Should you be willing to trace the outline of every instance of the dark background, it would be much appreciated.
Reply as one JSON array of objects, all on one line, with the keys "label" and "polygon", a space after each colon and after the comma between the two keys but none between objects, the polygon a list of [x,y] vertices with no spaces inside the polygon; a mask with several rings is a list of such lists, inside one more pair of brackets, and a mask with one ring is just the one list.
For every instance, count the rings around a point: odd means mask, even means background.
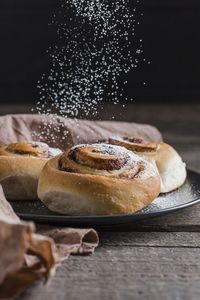
[{"label": "dark background", "polygon": [[[190,0],[140,0],[139,11],[144,13],[140,26],[137,33],[143,40],[144,57],[151,61],[151,65],[143,65],[136,71],[129,74],[128,81],[128,93],[138,101],[143,102],[155,101],[168,103],[169,102],[198,101],[200,96],[200,36],[199,32],[200,26],[200,1]],[[54,12],[60,7],[60,0],[0,0],[0,102],[5,103],[36,102],[38,98],[38,92],[36,86],[43,72],[48,69],[48,64],[46,51],[50,45],[54,44],[56,37],[56,33],[53,27],[48,25]],[[143,84],[144,80],[146,83],[145,87]]]}]

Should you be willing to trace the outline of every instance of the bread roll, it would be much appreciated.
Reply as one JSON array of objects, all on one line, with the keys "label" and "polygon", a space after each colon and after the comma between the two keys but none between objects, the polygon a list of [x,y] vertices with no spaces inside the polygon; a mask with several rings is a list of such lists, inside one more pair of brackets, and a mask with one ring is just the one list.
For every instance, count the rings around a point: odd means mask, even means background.
[{"label": "bread roll", "polygon": [[0,183],[2,186],[7,199],[14,200],[26,200],[37,199],[37,188],[39,175],[46,162],[51,158],[57,154],[61,153],[60,149],[50,148],[46,143],[34,142],[28,143],[15,143],[0,147]]},{"label": "bread roll", "polygon": [[182,159],[175,149],[169,145],[165,143],[157,142],[151,142],[147,141],[142,138],[132,137],[125,137],[123,138],[110,138],[108,141],[110,144],[122,146],[139,155],[145,159],[152,161],[156,166],[160,175],[161,183],[161,193],[166,193],[172,191],[181,186],[184,182],[186,178],[186,166]]},{"label": "bread roll", "polygon": [[40,175],[38,187],[38,195],[41,200],[50,210],[67,215],[106,215],[132,213],[139,210],[154,200],[160,192],[160,180],[156,169],[153,165],[134,153],[122,147],[105,144],[94,144],[90,145],[78,145],[73,147],[62,154],[48,161]]}]

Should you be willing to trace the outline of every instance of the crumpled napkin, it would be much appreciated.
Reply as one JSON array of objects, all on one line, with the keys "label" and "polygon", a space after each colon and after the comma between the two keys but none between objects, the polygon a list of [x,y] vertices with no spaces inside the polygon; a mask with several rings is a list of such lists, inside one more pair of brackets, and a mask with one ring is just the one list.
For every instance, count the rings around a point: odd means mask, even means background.
[{"label": "crumpled napkin", "polygon": [[7,115],[0,117],[0,145],[22,141],[41,140],[47,142],[50,146],[57,147],[61,149],[64,149],[75,144],[88,143],[93,143],[110,138],[112,136],[138,136],[146,138],[148,140],[161,141],[162,139],[161,133],[153,126],[145,124],[141,124],[130,122],[104,121],[75,120],[58,116],[28,114],[20,115]]},{"label": "crumpled napkin", "polygon": [[22,222],[15,214],[10,204],[6,201],[1,185],[0,188],[0,270],[0,299],[12,299],[17,296],[30,285],[42,278],[46,281],[53,275],[56,267],[60,262],[68,258],[69,254],[92,254],[95,248],[98,244],[98,236],[95,230],[91,229],[74,229],[70,228],[52,229],[43,226],[35,232],[35,225],[31,222]]}]

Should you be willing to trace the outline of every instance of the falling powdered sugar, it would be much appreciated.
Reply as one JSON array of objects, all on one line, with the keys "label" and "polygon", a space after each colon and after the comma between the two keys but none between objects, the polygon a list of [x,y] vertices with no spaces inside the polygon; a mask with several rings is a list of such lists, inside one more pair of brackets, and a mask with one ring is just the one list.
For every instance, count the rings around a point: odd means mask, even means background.
[{"label": "falling powdered sugar", "polygon": [[[133,45],[133,41],[138,23],[136,19],[136,11],[138,0],[135,5],[131,0],[118,0],[114,1],[104,0],[63,0],[59,11],[54,15],[51,23],[57,30],[58,43],[48,49],[50,64],[49,71],[45,74],[43,74],[41,79],[38,83],[40,98],[37,104],[36,110],[38,114],[52,115],[52,124],[44,125],[39,138],[43,140],[50,135],[51,130],[47,128],[53,126],[55,118],[60,115],[66,117],[71,117],[76,118],[81,115],[93,117],[98,114],[98,109],[103,103],[103,101],[108,99],[115,104],[122,100],[130,100],[126,94],[125,89],[127,83],[126,79],[122,85],[119,82],[119,77],[124,76],[134,68],[137,68],[143,53],[142,46],[142,39],[139,40],[134,49]],[[62,124],[59,125],[57,131],[59,131]]]}]

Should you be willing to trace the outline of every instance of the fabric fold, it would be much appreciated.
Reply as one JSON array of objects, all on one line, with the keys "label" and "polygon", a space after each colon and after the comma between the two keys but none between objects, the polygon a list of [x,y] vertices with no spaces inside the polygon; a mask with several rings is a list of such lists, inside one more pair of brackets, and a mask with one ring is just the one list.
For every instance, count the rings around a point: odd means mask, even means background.
[{"label": "fabric fold", "polygon": [[25,114],[8,115],[0,117],[0,146],[6,144],[15,142],[36,140],[47,142],[50,146],[59,148],[63,150],[76,144],[87,143],[93,143],[110,138],[112,136],[139,136],[149,140],[162,141],[162,135],[156,127],[146,124],[140,124],[132,122],[104,121],[75,120],[58,116],[45,115]]},{"label": "fabric fold", "polygon": [[68,258],[70,254],[92,254],[97,246],[99,241],[96,231],[92,229],[74,229],[70,228],[54,229],[50,229],[40,230],[35,234],[35,225],[31,222],[22,222],[15,214],[10,204],[6,201],[1,185],[0,187],[0,264],[0,299],[12,299],[17,296],[33,283],[43,278],[44,282],[48,281],[54,274],[55,270],[59,263]]}]

